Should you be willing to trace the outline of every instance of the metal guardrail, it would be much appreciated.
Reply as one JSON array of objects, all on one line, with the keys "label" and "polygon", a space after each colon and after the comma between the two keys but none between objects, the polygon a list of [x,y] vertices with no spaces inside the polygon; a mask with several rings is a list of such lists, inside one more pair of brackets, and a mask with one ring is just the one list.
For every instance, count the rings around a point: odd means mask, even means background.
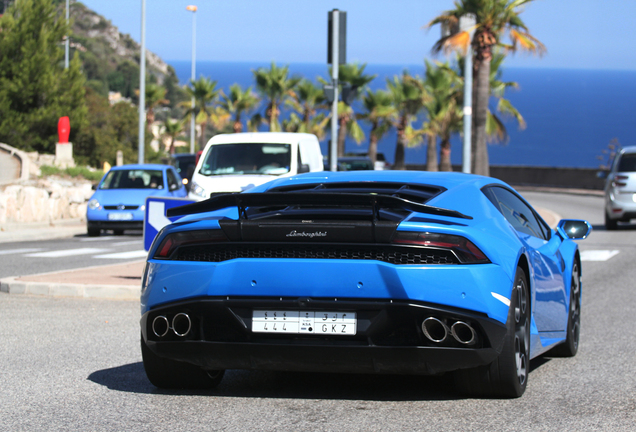
[{"label": "metal guardrail", "polygon": [[[0,153],[7,155],[15,160],[19,165],[19,175],[15,176],[9,175],[8,178],[4,178],[0,177],[0,184],[11,183],[15,181],[25,181],[29,179],[30,167],[30,160],[27,154],[15,148],[3,143],[0,143]],[[8,172],[9,167],[3,167],[2,171]]]}]

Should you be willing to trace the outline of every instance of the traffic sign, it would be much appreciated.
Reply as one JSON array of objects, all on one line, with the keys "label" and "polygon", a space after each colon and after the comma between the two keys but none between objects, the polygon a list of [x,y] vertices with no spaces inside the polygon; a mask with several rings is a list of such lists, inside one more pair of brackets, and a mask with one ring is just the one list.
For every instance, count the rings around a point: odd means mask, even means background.
[{"label": "traffic sign", "polygon": [[174,222],[184,216],[178,216],[170,218],[166,217],[166,210],[172,208],[182,206],[196,201],[184,198],[160,197],[146,197],[145,213],[143,229],[144,248],[147,252],[150,248],[154,239],[160,230],[167,225]]}]

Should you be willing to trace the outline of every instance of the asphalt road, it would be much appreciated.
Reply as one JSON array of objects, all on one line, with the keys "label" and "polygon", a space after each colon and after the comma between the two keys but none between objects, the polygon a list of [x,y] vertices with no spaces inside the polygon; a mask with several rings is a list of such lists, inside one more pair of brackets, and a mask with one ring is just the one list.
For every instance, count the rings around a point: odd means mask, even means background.
[{"label": "asphalt road", "polygon": [[565,217],[589,219],[597,229],[580,244],[583,251],[604,250],[620,251],[608,260],[583,262],[583,319],[579,355],[570,359],[543,357],[532,361],[528,389],[522,398],[512,400],[464,399],[455,394],[448,377],[380,376],[229,371],[217,390],[199,393],[158,391],[146,380],[139,350],[139,307],[137,302],[59,299],[0,294],[0,430],[143,431],[149,430],[188,431],[211,430],[321,430],[506,431],[632,431],[636,422],[636,370],[634,363],[636,344],[629,322],[634,313],[636,268],[636,225],[612,233],[602,230],[601,198],[525,193],[533,204],[550,208]]},{"label": "asphalt road", "polygon": [[115,264],[143,259],[146,257],[141,232],[127,231],[125,235],[117,236],[103,233],[100,237],[89,237],[85,234],[63,239],[0,243],[0,278],[15,276],[20,276],[64,270],[111,264]]}]

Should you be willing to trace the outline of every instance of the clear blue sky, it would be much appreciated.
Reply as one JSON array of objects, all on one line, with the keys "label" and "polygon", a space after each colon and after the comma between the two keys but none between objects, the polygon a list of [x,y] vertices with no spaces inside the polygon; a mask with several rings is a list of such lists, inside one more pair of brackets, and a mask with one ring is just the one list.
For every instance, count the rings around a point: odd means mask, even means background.
[{"label": "clear blue sky", "polygon": [[[347,12],[347,60],[375,64],[422,64],[425,58],[431,58],[430,49],[440,33],[439,26],[427,31],[423,26],[441,12],[454,7],[451,0],[162,0],[146,0],[146,43],[148,48],[166,60],[191,60],[192,13],[186,10],[187,4],[197,5],[196,20],[197,47],[196,54],[197,61],[235,61],[293,63],[299,62],[326,63],[327,27],[327,12],[335,8]],[[505,61],[508,67],[518,67],[636,70],[636,0],[537,0],[527,6],[521,16],[532,33],[547,46],[548,52],[541,58],[518,53]],[[127,33],[139,42],[141,33],[141,0],[81,0],[85,5],[107,18],[123,33]]]}]

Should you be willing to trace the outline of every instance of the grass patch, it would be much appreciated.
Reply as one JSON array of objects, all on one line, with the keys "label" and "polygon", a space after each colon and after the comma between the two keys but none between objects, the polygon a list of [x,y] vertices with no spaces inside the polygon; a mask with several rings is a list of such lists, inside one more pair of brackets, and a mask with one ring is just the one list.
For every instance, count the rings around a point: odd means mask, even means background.
[{"label": "grass patch", "polygon": [[58,175],[64,177],[78,178],[82,178],[91,181],[99,181],[103,177],[104,173],[102,170],[91,170],[86,167],[75,167],[63,169],[54,166],[44,165],[40,167],[41,176],[45,176]]}]

